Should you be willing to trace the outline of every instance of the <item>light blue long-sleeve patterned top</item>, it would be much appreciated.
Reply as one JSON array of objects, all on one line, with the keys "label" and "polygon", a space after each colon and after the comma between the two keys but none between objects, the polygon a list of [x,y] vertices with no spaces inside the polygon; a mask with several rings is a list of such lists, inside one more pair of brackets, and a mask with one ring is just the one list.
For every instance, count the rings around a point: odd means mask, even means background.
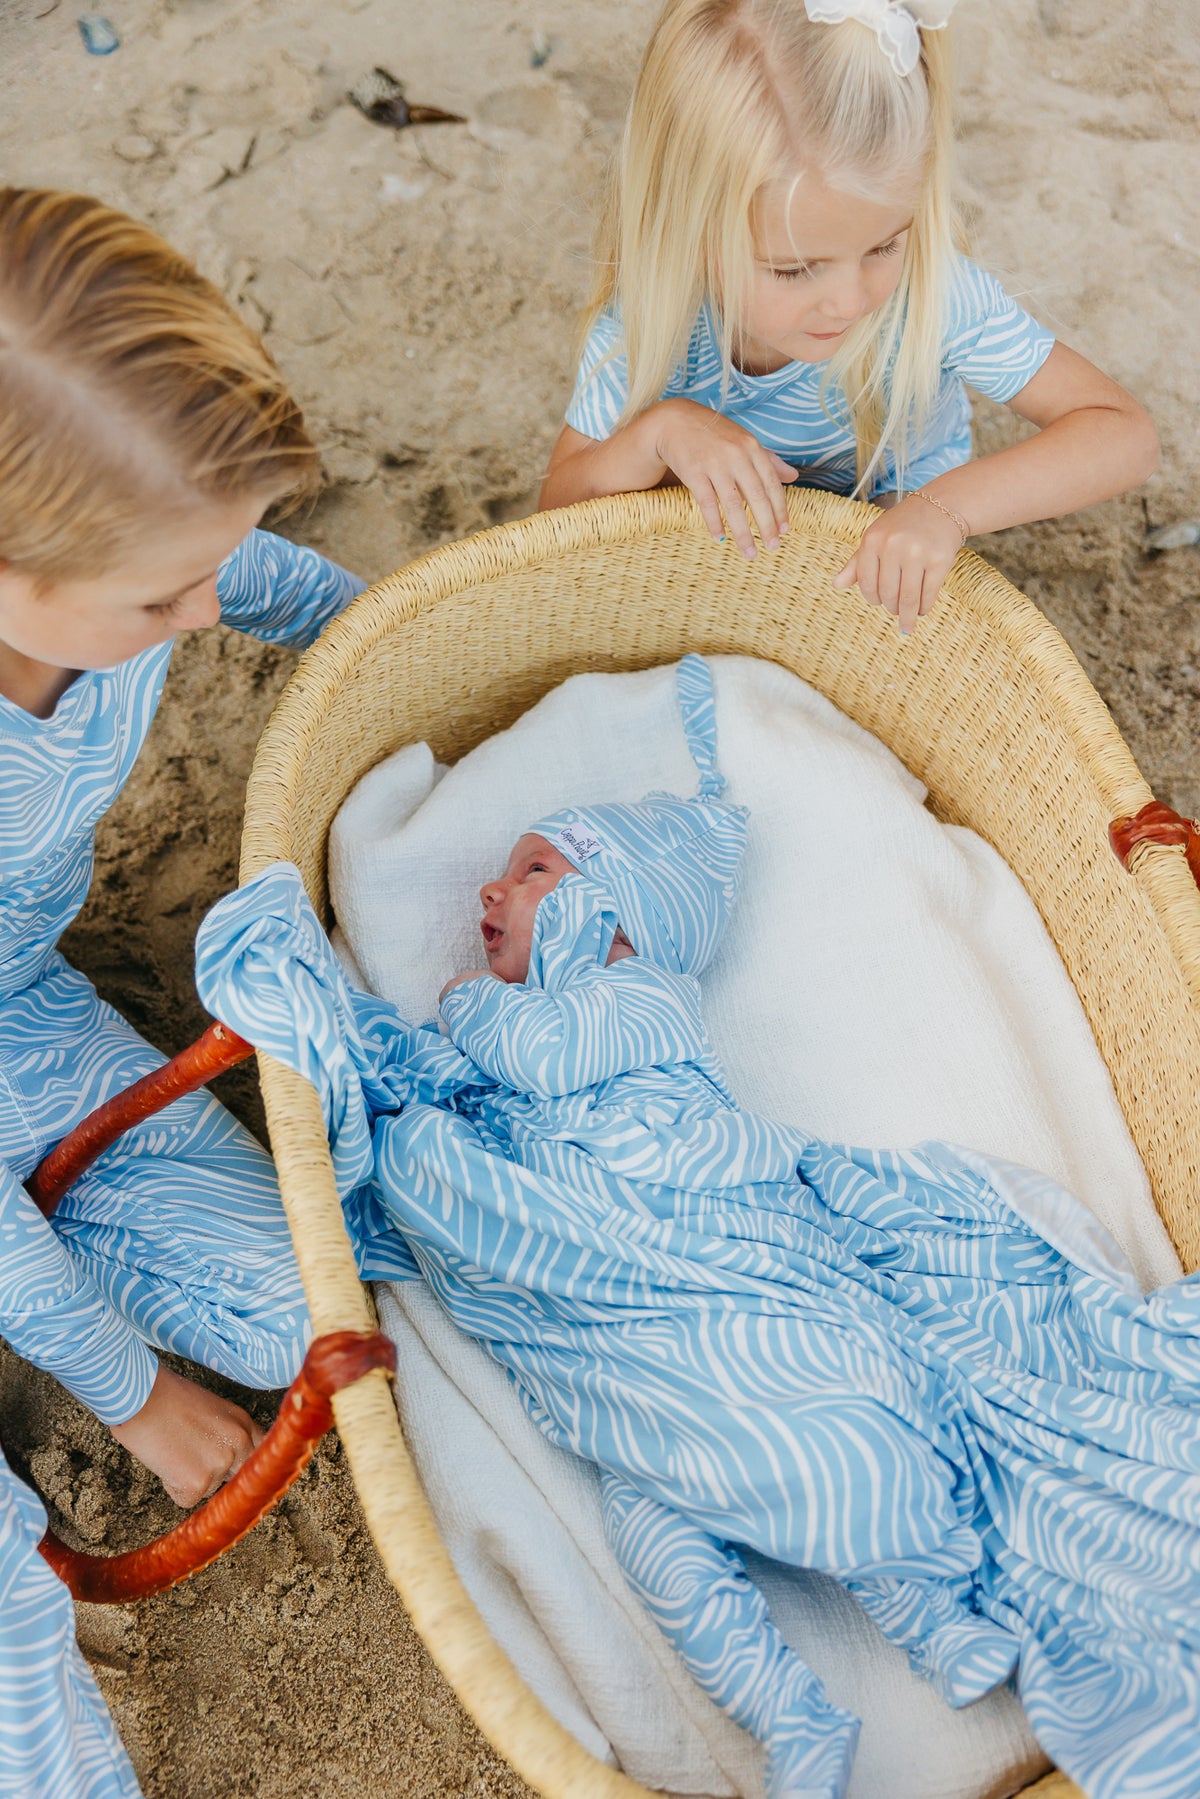
[{"label": "light blue long-sleeve patterned top", "polygon": [[[122,1317],[104,1301],[86,1269],[69,1254],[20,1186],[43,1152],[97,1101],[101,1084],[111,1076],[112,1044],[77,1042],[76,1002],[88,984],[65,965],[55,945],[84,902],[92,874],[95,827],[127,780],[157,708],[173,648],[168,641],[112,669],[78,674],[48,719],[36,718],[0,696],[0,1334],[29,1359],[50,1370],[106,1422],[127,1418],[145,1396],[153,1358]],[[362,586],[359,580],[317,554],[265,531],[252,532],[218,571],[222,621],[265,640],[305,646]]]},{"label": "light blue long-sleeve patterned top", "polygon": [[[0,1001],[30,984],[45,969],[58,939],[82,907],[91,880],[95,826],[125,784],[154,718],[174,646],[169,640],[111,669],[80,673],[66,690],[50,719],[37,718],[0,696]],[[307,646],[363,584],[316,553],[264,531],[254,531],[244,541],[219,570],[218,589],[223,622],[265,641]]]},{"label": "light blue long-sleeve patterned top", "polygon": [[[661,398],[685,398],[722,413],[800,470],[803,483],[848,495],[856,484],[856,448],[844,396],[835,384],[822,391],[827,365],[792,362],[772,374],[750,375],[724,367],[719,329],[710,305],[702,307],[682,359]],[[1007,294],[994,276],[962,257],[955,261],[944,327],[938,399],[904,471],[907,492],[968,461],[971,453],[970,410],[966,386],[1001,402],[1010,401],[1043,365],[1056,340]],[[596,320],[585,344],[565,421],[585,436],[602,441],[614,432],[628,397],[628,377],[619,314],[610,310]],[[886,456],[872,486],[870,498],[896,489],[895,458]]]},{"label": "light blue long-sleeve patterned top", "polygon": [[[196,979],[208,1008],[313,1081],[324,1104],[338,1177],[364,1272],[423,1276],[453,1319],[509,1371],[531,1415],[552,1441],[601,1467],[608,1535],[632,1583],[700,1683],[768,1748],[771,1794],[841,1799],[858,1729],[777,1635],[737,1546],[838,1577],[951,1704],[963,1706],[1015,1673],[1031,1724],[1047,1751],[1096,1799],[1195,1799],[1200,1773],[1200,1283],[1192,1278],[1143,1300],[1117,1249],[1054,1182],[941,1144],[895,1153],[831,1145],[737,1107],[703,1029],[692,948],[715,941],[704,919],[692,929],[661,883],[652,894],[667,967],[641,953],[607,968],[621,879],[646,873],[629,860],[654,806],[571,815],[580,867],[539,904],[528,984],[475,979],[444,999],[445,1036],[347,988],[293,869],[281,865],[220,904],[201,928]],[[731,897],[719,877],[709,891],[708,917]]]}]

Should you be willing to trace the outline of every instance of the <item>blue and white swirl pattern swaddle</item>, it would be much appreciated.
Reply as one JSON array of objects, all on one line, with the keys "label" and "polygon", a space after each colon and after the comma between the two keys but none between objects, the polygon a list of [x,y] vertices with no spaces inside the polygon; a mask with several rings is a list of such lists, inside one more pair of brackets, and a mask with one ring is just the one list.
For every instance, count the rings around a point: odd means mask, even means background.
[{"label": "blue and white swirl pattern swaddle", "polygon": [[[605,839],[539,905],[529,983],[480,978],[453,989],[442,1006],[448,1038],[347,987],[292,868],[282,864],[218,905],[198,939],[197,986],[214,1014],[315,1081],[363,1269],[417,1268],[449,1315],[503,1366],[546,1437],[602,1469],[606,1526],[630,1581],[704,1690],[766,1744],[772,1799],[842,1799],[859,1728],[776,1635],[738,1547],[837,1577],[950,1704],[962,1707],[1014,1674],[1039,1741],[1093,1799],[1194,1799],[1200,1785],[1200,1285],[1194,1277],[1142,1299],[1114,1257],[1062,1253],[1031,1224],[1039,1181],[938,1143],[900,1152],[834,1146],[737,1106],[704,1031],[694,973],[712,953],[734,889],[744,817],[710,793],[695,800],[656,799],[541,821]],[[607,968],[604,958],[618,924],[640,952]],[[1045,1180],[1045,1216],[1067,1217],[1071,1199]],[[683,896],[671,860],[696,884]]]},{"label": "blue and white swirl pattern swaddle", "polygon": [[[541,819],[529,828],[559,849],[594,888],[602,888],[610,899],[617,920],[639,955],[677,974],[699,975],[713,956],[735,899],[746,836],[747,809],[719,803],[725,784],[717,768],[715,703],[709,667],[701,657],[687,656],[677,669],[677,690],[685,735],[700,776],[699,797],[687,801],[666,793],[649,793],[640,803],[569,808]],[[541,933],[536,934],[532,984],[540,984]],[[612,939],[599,952],[603,962]]]}]

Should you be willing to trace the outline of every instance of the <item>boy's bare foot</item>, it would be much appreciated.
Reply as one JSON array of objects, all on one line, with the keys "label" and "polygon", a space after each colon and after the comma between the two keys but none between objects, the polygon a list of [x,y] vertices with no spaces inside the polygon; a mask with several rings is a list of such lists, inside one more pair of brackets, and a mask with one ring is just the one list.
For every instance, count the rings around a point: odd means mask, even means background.
[{"label": "boy's bare foot", "polygon": [[212,1494],[238,1469],[266,1434],[241,1407],[160,1366],[153,1388],[142,1409],[122,1425],[112,1427],[112,1436],[160,1478],[170,1497],[181,1507],[191,1507]]}]

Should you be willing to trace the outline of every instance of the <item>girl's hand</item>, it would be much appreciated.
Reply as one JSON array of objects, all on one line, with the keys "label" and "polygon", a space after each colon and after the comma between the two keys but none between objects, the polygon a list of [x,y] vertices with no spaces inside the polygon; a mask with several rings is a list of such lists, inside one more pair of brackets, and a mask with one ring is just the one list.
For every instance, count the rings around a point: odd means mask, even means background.
[{"label": "girl's hand", "polygon": [[866,600],[883,607],[897,618],[902,633],[911,632],[917,619],[931,611],[963,541],[955,522],[924,500],[912,494],[890,508],[867,530],[856,553],[834,579],[834,587],[845,589],[856,584]]},{"label": "girl's hand", "polygon": [[172,1499],[182,1507],[192,1507],[212,1494],[239,1469],[266,1434],[241,1407],[160,1366],[153,1388],[142,1409],[124,1424],[112,1427],[112,1436],[158,1476]]},{"label": "girl's hand", "polygon": [[795,480],[800,471],[760,444],[750,433],[711,409],[688,400],[673,398],[650,407],[639,422],[652,438],[654,453],[693,495],[714,538],[721,540],[727,529],[741,553],[750,560],[758,554],[748,520],[752,517],[767,548],[775,549],[789,525],[782,485]]},{"label": "girl's hand", "polygon": [[490,969],[477,969],[464,972],[453,977],[445,983],[439,994],[438,999],[439,1006],[448,993],[456,987],[467,982],[485,978],[492,978]]}]

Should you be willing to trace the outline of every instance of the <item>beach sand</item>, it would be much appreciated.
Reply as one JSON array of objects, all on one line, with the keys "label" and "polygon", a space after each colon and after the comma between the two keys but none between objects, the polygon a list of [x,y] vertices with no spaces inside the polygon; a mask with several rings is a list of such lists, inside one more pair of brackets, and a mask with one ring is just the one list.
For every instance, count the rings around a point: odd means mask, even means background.
[{"label": "beach sand", "polygon": [[[529,511],[568,396],[577,312],[588,288],[592,209],[654,0],[436,0],[109,0],[122,46],[104,59],[84,53],[73,4],[36,0],[0,13],[0,59],[6,75],[0,163],[6,181],[88,189],[150,221],[226,289],[262,331],[304,406],[324,451],[328,485],[312,516],[288,529],[373,579],[438,543]],[[1004,534],[981,547],[1061,628],[1108,703],[1158,797],[1189,814],[1199,811],[1200,547],[1146,557],[1146,527],[1200,516],[1194,408],[1200,200],[1200,20],[1189,0],[962,0],[958,21],[963,188],[977,252],[1048,324],[1143,398],[1162,428],[1163,467],[1142,493],[1073,518]],[[174,1594],[132,1608],[80,1608],[79,1632],[148,1794],[160,1798],[509,1794],[525,1790],[481,1739],[433,1668],[381,1573],[334,1441],[279,1510],[223,1562]],[[191,942],[201,913],[234,882],[243,790],[256,739],[295,658],[219,630],[180,643],[162,706],[133,779],[101,829],[95,888],[64,947],[113,1003],[167,1052],[203,1028],[191,981]],[[55,1385],[0,1350],[0,1415],[6,1448],[78,1542],[114,1550],[149,1538],[178,1515],[153,1482]],[[370,123],[345,101],[346,89],[377,63],[405,81],[410,99],[467,114],[470,123],[393,132]],[[252,1075],[241,1069],[217,1089],[253,1126],[260,1121]],[[1009,414],[981,407],[980,442],[990,447],[1012,429]],[[273,1398],[248,1402],[267,1419]]]}]

